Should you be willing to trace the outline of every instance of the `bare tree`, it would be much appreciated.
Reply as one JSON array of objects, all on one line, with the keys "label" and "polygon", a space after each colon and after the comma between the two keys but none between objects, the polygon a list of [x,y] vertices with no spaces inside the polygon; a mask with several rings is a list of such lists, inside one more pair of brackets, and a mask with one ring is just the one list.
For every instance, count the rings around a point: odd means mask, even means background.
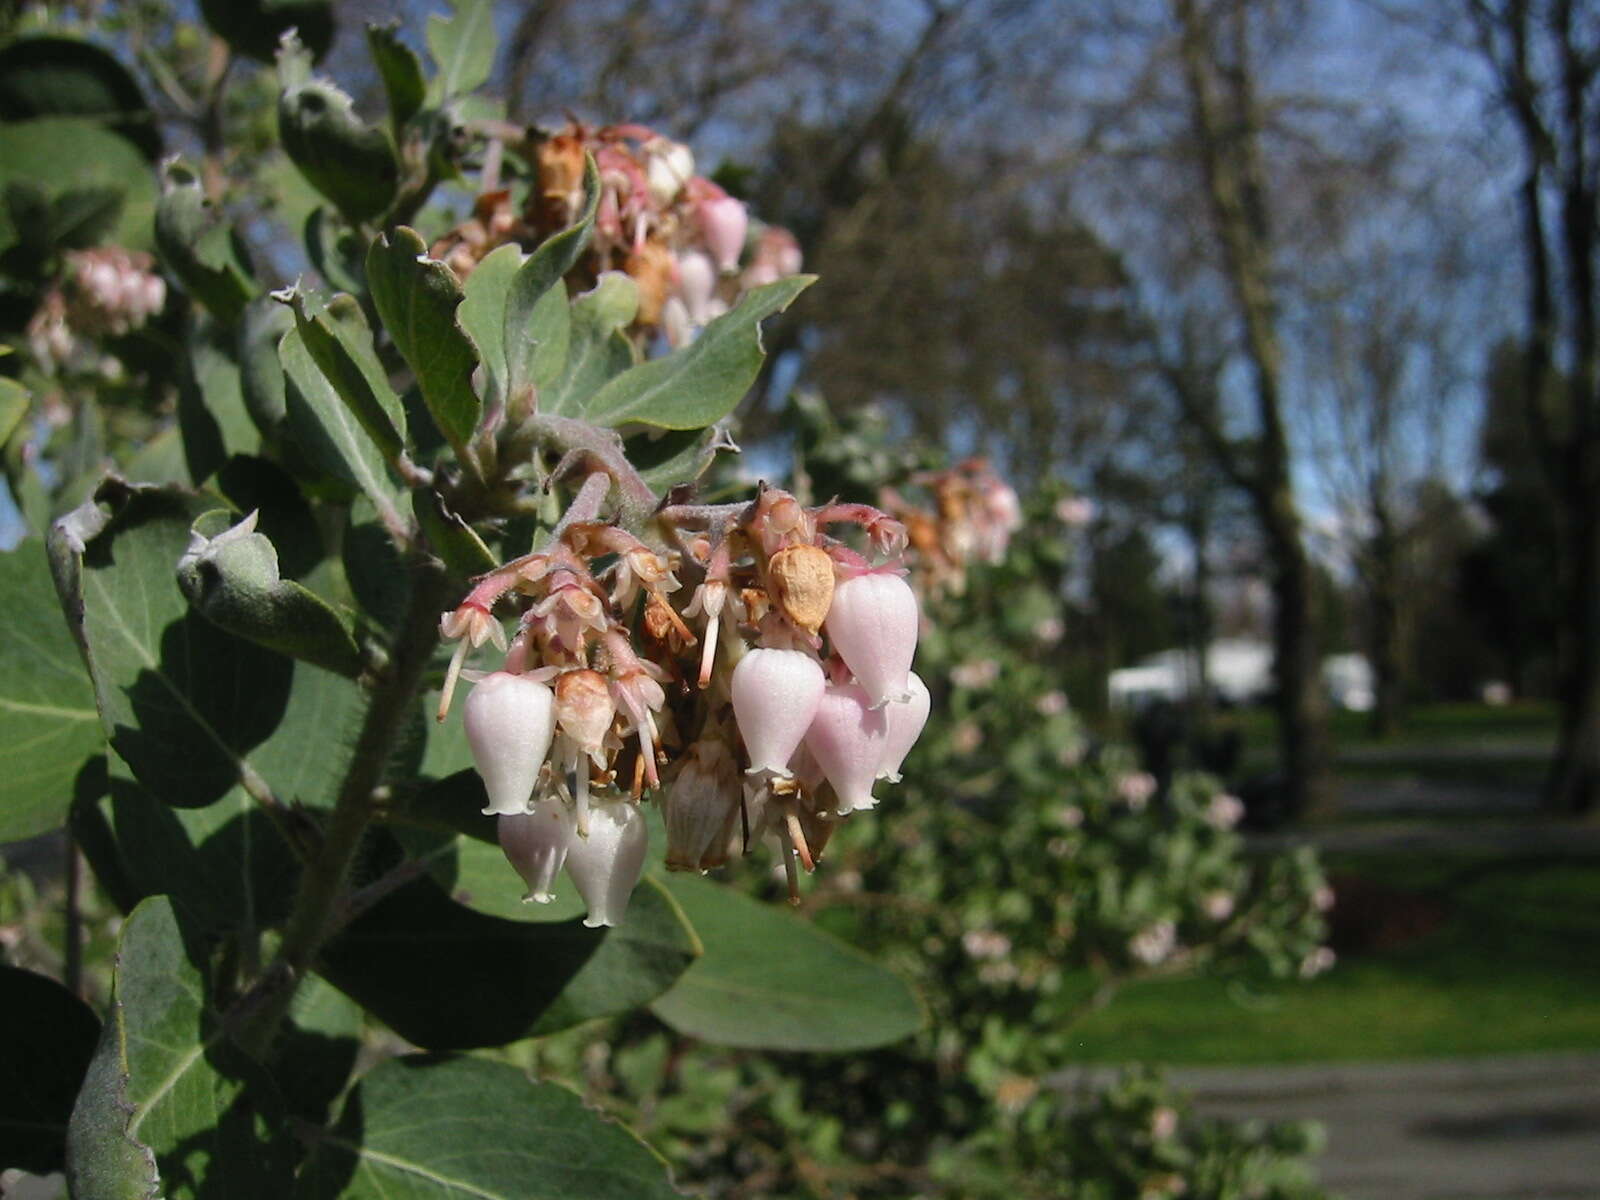
[{"label": "bare tree", "polygon": [[1547,789],[1548,803],[1560,811],[1591,812],[1600,807],[1600,389],[1600,289],[1597,285],[1597,197],[1600,193],[1600,18],[1592,5],[1570,0],[1463,0],[1467,29],[1478,52],[1492,70],[1499,106],[1508,115],[1522,153],[1522,175],[1518,191],[1527,284],[1523,403],[1560,531],[1562,597],[1557,654],[1562,715],[1559,742]]}]

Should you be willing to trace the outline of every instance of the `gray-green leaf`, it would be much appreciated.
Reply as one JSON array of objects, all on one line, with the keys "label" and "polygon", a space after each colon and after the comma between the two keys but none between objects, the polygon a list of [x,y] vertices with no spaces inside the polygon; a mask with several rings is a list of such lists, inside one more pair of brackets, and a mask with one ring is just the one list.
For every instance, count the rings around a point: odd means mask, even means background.
[{"label": "gray-green leaf", "polygon": [[221,510],[201,515],[191,528],[191,543],[177,564],[178,585],[195,609],[220,628],[263,646],[352,678],[360,674],[365,664],[347,615],[341,615],[326,601],[294,580],[281,578],[277,550],[265,535],[255,532],[256,512],[233,526],[231,513]]},{"label": "gray-green leaf", "polygon": [[224,219],[205,196],[198,176],[181,160],[166,164],[160,200],[155,212],[155,240],[163,262],[189,292],[225,324],[232,325],[255,291],[248,264]]},{"label": "gray-green leaf", "polygon": [[415,53],[400,40],[396,24],[386,25],[369,24],[367,28],[368,45],[386,92],[392,129],[398,142],[403,127],[421,108],[425,97],[426,85],[420,61]]},{"label": "gray-green leaf", "polygon": [[278,349],[286,380],[287,426],[294,441],[312,465],[325,474],[365,493],[381,513],[396,514],[395,493],[388,476],[384,457],[311,356],[298,328],[291,328],[282,338]]},{"label": "gray-green leaf", "polygon": [[284,150],[308,181],[354,224],[382,214],[394,201],[399,179],[399,165],[389,133],[356,117],[350,96],[328,81],[313,79],[298,86],[284,88],[278,103],[279,130]]},{"label": "gray-green leaf", "polygon": [[404,448],[404,409],[376,355],[371,334],[358,302],[350,294],[337,294],[323,306],[297,287],[274,295],[292,308],[301,340],[318,367],[386,459],[392,459]]},{"label": "gray-green leaf", "polygon": [[668,429],[692,429],[711,425],[727,416],[738,404],[758,374],[764,356],[760,335],[760,320],[783,310],[814,280],[814,276],[794,276],[751,290],[731,311],[711,322],[694,342],[662,358],[645,362],[612,379],[582,405],[581,416],[594,423],[614,426],[638,422]]},{"label": "gray-green leaf", "polygon": [[580,413],[585,400],[606,382],[635,365],[635,349],[624,331],[634,320],[638,307],[638,287],[624,272],[603,272],[593,289],[578,296],[572,301],[567,352],[560,379],[540,392],[540,411],[551,414],[571,416]]},{"label": "gray-green leaf", "polygon": [[454,275],[442,262],[428,257],[427,245],[415,231],[403,225],[375,239],[366,258],[366,274],[373,301],[394,344],[414,372],[425,403],[436,424],[458,453],[462,453],[478,422],[481,405],[472,387],[471,374],[477,363],[476,351],[456,318],[464,295]]},{"label": "gray-green leaf", "polygon": [[297,1200],[676,1200],[680,1195],[668,1181],[664,1160],[628,1130],[587,1108],[579,1096],[553,1083],[533,1083],[511,1066],[479,1059],[411,1056],[384,1062],[355,1084],[339,1123],[316,1140],[300,1181]]},{"label": "gray-green leaf", "polygon": [[921,1027],[924,1015],[919,999],[905,981],[839,940],[791,914],[753,901],[729,888],[700,879],[673,874],[666,883],[704,943],[705,953],[670,990],[652,1005],[652,1011],[675,1030],[719,1044],[780,1050],[839,1051],[882,1045],[911,1035]]},{"label": "gray-green leaf", "polygon": [[[557,334],[552,306],[546,298],[555,291],[565,319],[566,299],[563,277],[577,264],[591,236],[600,193],[598,170],[592,155],[586,162],[584,181],[587,203],[575,224],[545,240],[518,270],[507,297],[503,340],[507,364],[508,395],[514,397],[526,387],[537,385],[540,376],[553,380],[563,367],[560,362],[551,363],[552,350],[541,351],[541,334],[546,341]],[[566,332],[564,320],[558,334],[565,338]]]},{"label": "gray-green leaf", "polygon": [[189,1200],[226,1195],[230,1200],[279,1199],[291,1188],[292,1160],[277,1094],[259,1067],[229,1044],[208,1007],[201,947],[188,944],[170,899],[158,896],[141,903],[121,929],[111,1011],[68,1128],[67,1171],[72,1195],[100,1200]]},{"label": "gray-green leaf", "polygon": [[31,540],[0,556],[0,607],[10,615],[7,636],[0,640],[0,708],[7,736],[0,743],[0,843],[31,837],[60,825],[71,797],[73,779],[87,758],[100,752],[105,740],[95,708],[92,687],[55,601],[42,542]]},{"label": "gray-green leaf", "polygon": [[436,103],[473,91],[487,79],[492,69],[496,42],[492,0],[453,0],[451,17],[431,15],[426,26],[426,42],[438,70],[434,83]]}]

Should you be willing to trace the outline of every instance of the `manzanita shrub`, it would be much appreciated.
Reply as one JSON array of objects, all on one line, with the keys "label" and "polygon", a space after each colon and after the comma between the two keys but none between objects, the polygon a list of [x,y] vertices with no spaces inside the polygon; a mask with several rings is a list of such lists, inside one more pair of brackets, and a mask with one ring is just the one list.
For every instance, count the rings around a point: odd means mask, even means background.
[{"label": "manzanita shrub", "polygon": [[[930,1016],[917,1036],[840,1060],[831,1057],[707,1046],[651,1022],[622,1018],[529,1046],[526,1062],[584,1087],[591,1101],[628,1120],[679,1165],[680,1177],[714,1196],[1007,1197],[1199,1197],[1307,1200],[1321,1196],[1308,1160],[1320,1143],[1303,1124],[1232,1124],[1204,1118],[1155,1074],[1140,1071],[1099,1090],[1081,1088],[1073,1068],[1079,1027],[1133,981],[1200,973],[1310,978],[1331,966],[1325,915],[1334,898],[1311,851],[1253,857],[1236,827],[1243,807],[1211,778],[1181,774],[1164,791],[1127,750],[1097,743],[1072,711],[1055,647],[1069,633],[1065,583],[1073,545],[1090,509],[1084,498],[1043,490],[1025,504],[981,461],[947,465],[937,452],[889,436],[869,409],[834,417],[817,397],[798,397],[788,413],[803,485],[819,495],[872,493],[906,525],[911,579],[926,617],[916,668],[931,697],[929,719],[893,803],[852,819],[827,846],[827,865],[804,900],[816,920],[916,979]],[[746,874],[752,895],[774,897],[780,885]]]},{"label": "manzanita shrub", "polygon": [[[369,40],[390,105],[386,124],[367,124],[290,32],[277,53],[277,116],[284,152],[321,199],[304,226],[307,276],[269,288],[202,169],[167,160],[153,217],[153,250],[62,241],[27,279],[37,306],[16,342],[27,362],[14,477],[32,518],[75,501],[26,418],[97,411],[97,378],[180,385],[169,453],[139,451],[0,565],[15,628],[4,649],[7,731],[0,838],[33,836],[65,821],[104,890],[125,915],[99,1011],[45,977],[8,966],[0,976],[0,1165],[65,1173],[74,1197],[674,1196],[664,1160],[627,1129],[485,1050],[648,1007],[671,1029],[741,1044],[855,1051],[914,1033],[923,1013],[907,983],[791,913],[700,877],[706,869],[756,853],[798,885],[836,828],[889,793],[928,712],[911,667],[920,625],[898,521],[863,503],[805,504],[776,487],[702,503],[694,483],[729,442],[719,428],[762,368],[759,326],[807,287],[792,241],[696,172],[691,151],[634,125],[536,132],[504,125],[472,93],[487,77],[495,42],[487,0],[466,0],[427,28],[432,72],[389,29]],[[177,360],[144,368],[117,340],[143,334]],[[376,1061],[357,1055],[372,1020],[393,1031]],[[261,30],[216,29],[255,55]],[[148,444],[167,438],[159,405],[149,405]]]}]

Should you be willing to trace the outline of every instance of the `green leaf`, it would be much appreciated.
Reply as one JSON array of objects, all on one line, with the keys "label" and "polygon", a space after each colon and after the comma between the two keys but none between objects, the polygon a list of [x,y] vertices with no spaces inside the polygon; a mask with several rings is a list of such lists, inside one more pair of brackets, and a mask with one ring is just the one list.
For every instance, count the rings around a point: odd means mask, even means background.
[{"label": "green leaf", "polygon": [[320,1125],[329,1119],[331,1106],[345,1088],[360,1050],[363,1018],[360,1007],[324,980],[312,974],[296,991],[291,1005],[287,1030],[279,1036],[273,1076],[295,1116]]},{"label": "green leaf", "polygon": [[248,262],[223,217],[206,198],[198,176],[179,159],[165,165],[160,202],[155,211],[155,241],[164,264],[196,300],[205,305],[219,321],[232,326],[255,291]]},{"label": "green leaf", "polygon": [[0,963],[0,1162],[39,1175],[63,1169],[67,1120],[100,1036],[100,1021],[85,1003],[52,978]]},{"label": "green leaf", "polygon": [[481,407],[470,377],[478,362],[474,347],[457,320],[457,310],[464,300],[461,287],[444,263],[428,257],[427,245],[415,231],[402,225],[374,240],[366,261],[366,274],[375,306],[394,344],[413,370],[427,408],[443,434],[461,455],[476,428]]},{"label": "green leaf", "polygon": [[215,322],[201,321],[191,330],[187,346],[187,369],[179,379],[178,417],[183,436],[185,459],[191,480],[206,481],[230,456],[253,453],[260,447],[260,433],[246,406],[240,369],[232,354],[236,339]]},{"label": "green leaf", "polygon": [[[0,124],[0,193],[9,192],[15,184],[30,185],[49,206],[67,193],[113,193],[121,198],[115,225],[104,235],[108,241],[135,250],[151,246],[152,219],[156,209],[156,184],[148,162],[134,145],[99,122],[79,117],[51,116]],[[20,244],[24,249],[39,236],[35,228],[19,228],[14,220],[0,212],[0,251]],[[64,219],[69,215],[66,208],[47,210],[53,219]]]},{"label": "green leaf", "polygon": [[[624,923],[613,929],[587,929],[576,919],[560,923],[513,920],[485,915],[452,900],[432,877],[425,876],[398,889],[350,924],[326,950],[317,968],[329,980],[414,1044],[436,1050],[495,1046],[527,1036],[552,1032],[589,1019],[630,1011],[660,995],[691,962],[700,949],[669,896],[654,881],[644,880],[634,894]],[[394,842],[374,838],[375,861],[367,867],[369,877],[401,861]],[[427,962],[427,973],[418,975],[417,963]]]},{"label": "green leaf", "polygon": [[393,204],[399,183],[399,164],[389,133],[356,117],[350,96],[329,81],[314,79],[283,89],[278,102],[279,133],[284,150],[309,182],[335,205],[349,222],[356,224],[382,214]]},{"label": "green leaf", "polygon": [[287,417],[286,387],[283,368],[279,358],[278,346],[284,335],[293,325],[293,316],[285,307],[268,296],[261,296],[251,301],[244,310],[240,324],[235,355],[239,365],[241,398],[249,415],[264,436],[276,438]]},{"label": "green leaf", "polygon": [[333,0],[201,0],[200,7],[206,23],[236,51],[259,62],[272,63],[282,35],[291,28],[317,59],[331,46],[336,29]]},{"label": "green leaf", "polygon": [[387,461],[396,457],[404,446],[404,409],[377,357],[370,331],[357,301],[349,294],[337,294],[324,305],[297,288],[274,294],[293,310],[297,329],[306,350]]},{"label": "green leaf", "polygon": [[312,804],[332,796],[348,754],[344,741],[354,723],[360,693],[350,683],[309,669],[225,632],[190,610],[176,583],[174,568],[189,543],[189,528],[201,505],[196,498],[163,489],[133,489],[110,481],[93,500],[54,524],[48,542],[59,596],[89,666],[104,729],[118,755],[129,764],[138,780],[164,803],[193,808],[219,801],[238,785],[270,786],[285,803],[298,796]]},{"label": "green leaf", "polygon": [[421,110],[426,94],[426,83],[418,56],[400,40],[397,23],[388,25],[368,24],[367,29],[368,45],[386,93],[392,128],[396,141],[400,140],[402,127]]},{"label": "green leaf", "polygon": [[51,203],[45,227],[39,231],[39,236],[53,247],[65,250],[85,249],[98,245],[118,223],[124,201],[124,193],[120,188],[94,187],[61,193]]},{"label": "green leaf", "polygon": [[604,272],[593,289],[572,300],[567,355],[560,378],[540,393],[540,410],[555,415],[577,415],[588,397],[609,380],[636,364],[634,345],[624,332],[638,313],[638,288],[634,281],[623,272]]},{"label": "green leaf", "polygon": [[5,445],[21,423],[27,413],[30,401],[30,391],[14,379],[0,376],[0,446]]},{"label": "green leaf", "polygon": [[119,908],[127,913],[148,897],[166,894],[182,905],[197,927],[220,933],[234,930],[250,938],[286,919],[298,876],[298,863],[264,809],[240,788],[231,789],[221,800],[203,808],[176,808],[165,803],[133,779],[125,764],[113,759],[103,796],[80,795],[72,810],[71,827],[96,875]]},{"label": "green leaf", "polygon": [[420,526],[432,550],[439,556],[454,575],[467,579],[494,569],[500,562],[473,529],[458,515],[447,510],[442,499],[434,489],[420,489],[415,495],[414,509]]},{"label": "green leaf", "polygon": [[[507,396],[514,397],[528,386],[537,386],[541,376],[551,382],[560,373],[562,363],[550,363],[551,350],[544,350],[541,360],[541,337],[548,341],[558,330],[553,305],[546,298],[554,292],[565,319],[566,297],[563,278],[578,262],[591,236],[600,194],[598,170],[592,156],[586,160],[584,183],[587,198],[584,210],[574,224],[545,240],[515,274],[507,297],[503,341],[507,364]],[[558,333],[566,335],[564,318]]]},{"label": "green leaf", "polygon": [[220,510],[201,515],[191,528],[191,542],[177,565],[178,585],[195,609],[220,628],[267,648],[354,679],[366,666],[348,617],[295,580],[281,578],[277,552],[269,538],[255,531],[256,513],[233,525],[233,514]]},{"label": "green leaf", "polygon": [[0,744],[0,844],[46,832],[62,823],[72,792],[72,782],[86,758],[101,751],[105,739],[95,710],[93,689],[54,598],[43,543],[28,540],[11,551],[0,554],[0,605],[11,614],[6,638],[0,639],[0,708],[6,733]]},{"label": "green leaf", "polygon": [[578,1095],[552,1083],[534,1083],[512,1066],[474,1058],[407,1056],[380,1064],[355,1084],[339,1123],[316,1140],[301,1178],[296,1200],[676,1200],[682,1195],[669,1184],[664,1160],[627,1129],[589,1109]]},{"label": "green leaf", "polygon": [[435,101],[441,102],[472,91],[487,80],[492,69],[497,38],[494,26],[492,0],[452,0],[452,16],[447,18],[436,14],[429,17],[426,29],[426,43],[438,70],[434,81]]},{"label": "green leaf", "polygon": [[0,122],[16,122],[38,117],[79,117],[97,121],[127,139],[152,161],[161,155],[161,138],[154,116],[134,76],[110,52],[92,43],[72,37],[38,35],[19,38],[0,49]]},{"label": "green leaf", "polygon": [[187,943],[170,899],[159,897],[144,901],[124,924],[119,941],[111,1010],[70,1122],[67,1141],[68,1183],[73,1195],[101,1200],[140,1200],[160,1194],[165,1200],[226,1196],[231,1200],[280,1199],[291,1187],[293,1163],[276,1092],[260,1068],[230,1045],[207,1006],[202,948]]},{"label": "green leaf", "polygon": [[646,484],[659,494],[664,494],[674,486],[695,481],[708,469],[718,453],[736,448],[719,428],[685,430],[652,431],[634,436],[625,442],[625,451],[628,461],[633,464]]},{"label": "green leaf", "polygon": [[524,258],[517,244],[509,243],[495,249],[474,268],[463,288],[464,298],[456,314],[461,326],[474,343],[486,373],[487,397],[492,403],[502,403],[506,395],[505,318],[509,288]]},{"label": "green leaf", "polygon": [[694,342],[662,358],[643,363],[614,378],[589,398],[580,415],[593,423],[617,426],[634,422],[670,429],[690,429],[708,426],[730,414],[758,375],[763,358],[759,321],[784,309],[814,280],[814,276],[794,276],[754,289],[745,295],[734,309],[711,322]]},{"label": "green leaf", "polygon": [[329,206],[318,204],[306,216],[303,233],[307,252],[312,264],[327,284],[336,291],[361,294],[367,291],[364,269],[366,249],[363,239],[343,222]]},{"label": "green leaf", "polygon": [[777,1050],[840,1051],[888,1044],[917,1032],[925,1017],[918,997],[904,980],[849,946],[789,912],[758,903],[723,885],[675,874],[666,881],[705,945],[705,953],[673,987],[652,1005],[652,1011],[675,1030],[716,1044]]},{"label": "green leaf", "polygon": [[298,328],[288,330],[278,346],[286,381],[287,426],[295,443],[315,468],[365,494],[381,512],[395,513],[395,493],[388,476],[385,459],[309,353]]}]

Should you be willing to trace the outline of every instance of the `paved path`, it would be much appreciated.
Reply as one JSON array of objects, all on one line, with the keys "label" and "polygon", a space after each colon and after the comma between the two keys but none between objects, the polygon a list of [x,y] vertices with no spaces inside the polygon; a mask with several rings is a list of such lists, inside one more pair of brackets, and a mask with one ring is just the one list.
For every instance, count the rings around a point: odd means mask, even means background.
[{"label": "paved path", "polygon": [[1329,1145],[1318,1165],[1323,1185],[1349,1200],[1597,1200],[1600,1196],[1600,1052],[1378,1064],[1172,1070],[1171,1079],[1192,1093],[1200,1112],[1233,1118],[1314,1119],[1324,1123]]}]

